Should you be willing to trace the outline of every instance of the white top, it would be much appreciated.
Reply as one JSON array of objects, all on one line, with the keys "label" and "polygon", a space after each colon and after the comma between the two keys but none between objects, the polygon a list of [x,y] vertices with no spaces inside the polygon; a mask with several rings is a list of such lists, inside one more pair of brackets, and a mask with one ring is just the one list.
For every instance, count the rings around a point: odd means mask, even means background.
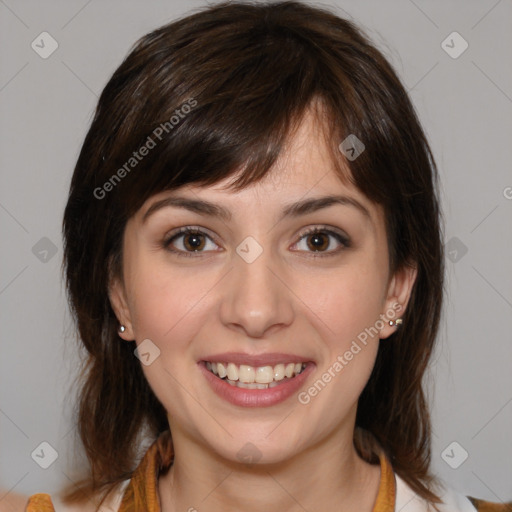
[{"label": "white top", "polygon": [[[395,474],[396,490],[396,495],[395,512],[428,512],[436,510],[413,491],[399,476]],[[468,498],[455,490],[447,487],[443,487],[440,497],[443,503],[436,506],[439,512],[476,512],[476,509]]]},{"label": "white top", "polygon": [[[396,495],[395,512],[434,512],[436,509],[416,493],[395,473],[396,491]],[[443,487],[440,497],[443,503],[439,505],[436,505],[439,512],[477,512],[477,510],[466,496],[448,487]],[[111,500],[100,508],[100,512],[115,512],[119,510],[123,495],[130,480],[125,480]],[[55,512],[76,512],[75,507],[64,506],[60,501],[56,500],[54,503]],[[83,511],[83,507],[79,510]]]}]

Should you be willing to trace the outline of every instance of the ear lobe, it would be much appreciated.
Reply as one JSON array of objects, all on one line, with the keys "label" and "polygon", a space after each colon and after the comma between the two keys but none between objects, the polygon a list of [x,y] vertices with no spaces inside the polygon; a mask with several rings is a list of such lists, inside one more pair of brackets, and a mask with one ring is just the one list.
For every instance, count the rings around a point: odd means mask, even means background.
[{"label": "ear lobe", "polygon": [[385,324],[380,333],[380,338],[384,339],[388,337],[397,330],[397,326],[389,324],[390,319],[394,321],[398,318],[403,318],[406,310],[417,275],[417,266],[406,265],[396,271],[392,278],[388,287],[388,292],[385,304],[385,310],[382,315]]},{"label": "ear lobe", "polygon": [[134,339],[133,330],[131,319],[130,311],[127,303],[125,289],[119,278],[112,278],[109,287],[109,299],[113,310],[120,324],[126,328],[122,333],[118,332],[119,336],[126,341],[130,341]]}]

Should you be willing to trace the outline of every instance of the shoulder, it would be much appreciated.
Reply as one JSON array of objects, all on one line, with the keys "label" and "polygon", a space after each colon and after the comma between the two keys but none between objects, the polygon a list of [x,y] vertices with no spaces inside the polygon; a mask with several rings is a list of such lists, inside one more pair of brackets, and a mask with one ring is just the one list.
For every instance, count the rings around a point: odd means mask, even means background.
[{"label": "shoulder", "polygon": [[429,506],[427,502],[416,494],[399,476],[395,474],[396,482],[396,504],[395,509],[404,512],[434,512],[437,508],[438,512],[512,512],[512,502],[508,504],[502,503],[498,504],[485,501],[466,496],[449,487],[444,486],[438,489],[438,494],[442,500],[441,504],[436,505],[435,509],[432,505]]},{"label": "shoulder", "polygon": [[28,500],[28,496],[16,493],[8,490],[0,486],[0,512],[24,512]]},{"label": "shoulder", "polygon": [[470,497],[468,498],[473,504],[478,512],[512,512],[512,501],[507,503],[503,503],[497,504]]},{"label": "shoulder", "polygon": [[92,500],[76,504],[65,504],[55,497],[52,499],[49,494],[39,493],[29,497],[25,508],[17,509],[13,509],[13,512],[23,511],[24,512],[117,512],[121,503],[125,488],[128,481],[121,484],[105,501],[98,510]]}]

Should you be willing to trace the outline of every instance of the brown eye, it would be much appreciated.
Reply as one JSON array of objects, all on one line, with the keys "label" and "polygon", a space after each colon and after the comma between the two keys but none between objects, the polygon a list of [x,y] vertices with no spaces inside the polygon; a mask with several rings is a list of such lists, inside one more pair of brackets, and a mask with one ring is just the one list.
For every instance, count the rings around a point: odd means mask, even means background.
[{"label": "brown eye", "polygon": [[203,234],[197,233],[191,233],[183,235],[183,244],[186,250],[193,251],[199,251],[203,249],[205,245],[205,238]]},{"label": "brown eye", "polygon": [[347,235],[342,234],[326,228],[319,227],[315,227],[302,234],[299,241],[294,246],[296,250],[303,251],[307,253],[319,253],[316,255],[323,256],[333,255],[351,246],[350,240]]},{"label": "brown eye", "polygon": [[307,236],[307,243],[308,247],[313,251],[324,251],[328,248],[330,241],[328,236],[324,233],[315,233]]},{"label": "brown eye", "polygon": [[217,251],[218,247],[209,235],[197,228],[185,227],[167,237],[163,242],[163,247],[169,251],[175,253],[180,256],[193,256],[208,252]]}]

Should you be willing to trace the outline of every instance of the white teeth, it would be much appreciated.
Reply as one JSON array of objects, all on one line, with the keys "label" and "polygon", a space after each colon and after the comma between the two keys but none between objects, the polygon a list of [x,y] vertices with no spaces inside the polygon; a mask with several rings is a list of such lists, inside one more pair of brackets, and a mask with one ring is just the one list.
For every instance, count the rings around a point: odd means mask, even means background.
[{"label": "white teeth", "polygon": [[232,363],[228,363],[227,368],[227,378],[231,380],[238,380],[238,368]]},{"label": "white teeth", "polygon": [[241,385],[238,387],[243,387],[249,389],[264,389],[268,387],[273,387],[286,378],[291,378],[301,373],[306,366],[306,363],[290,363],[286,364],[280,363],[274,366],[267,366],[255,367],[248,365],[235,365],[234,363],[206,362],[206,368],[219,377],[234,385]]},{"label": "white teeth", "polygon": [[279,364],[274,367],[274,373],[273,377],[275,381],[279,381],[283,379],[285,376],[285,368],[284,364]]},{"label": "white teeth", "polygon": [[222,378],[226,377],[227,373],[226,367],[221,363],[217,363],[217,369],[218,375],[221,379]]},{"label": "white teeth", "polygon": [[255,382],[265,384],[272,382],[273,378],[273,368],[270,366],[266,366],[262,367],[258,367],[256,370],[256,375]]},{"label": "white teeth", "polygon": [[244,365],[240,365],[238,373],[238,379],[240,382],[247,383],[251,383],[255,382],[255,370],[252,366]]},{"label": "white teeth", "polygon": [[235,384],[235,385],[240,388],[251,389],[266,389],[268,386],[264,384],[258,383],[246,383],[238,381],[231,381],[236,383]]},{"label": "white teeth", "polygon": [[289,378],[291,378],[295,369],[295,367],[294,363],[289,363],[285,368],[285,376]]},{"label": "white teeth", "polygon": [[226,380],[231,386],[247,389],[265,389],[277,386],[280,383],[274,381],[268,384],[260,383],[246,383],[238,381],[234,381],[227,379]]}]

